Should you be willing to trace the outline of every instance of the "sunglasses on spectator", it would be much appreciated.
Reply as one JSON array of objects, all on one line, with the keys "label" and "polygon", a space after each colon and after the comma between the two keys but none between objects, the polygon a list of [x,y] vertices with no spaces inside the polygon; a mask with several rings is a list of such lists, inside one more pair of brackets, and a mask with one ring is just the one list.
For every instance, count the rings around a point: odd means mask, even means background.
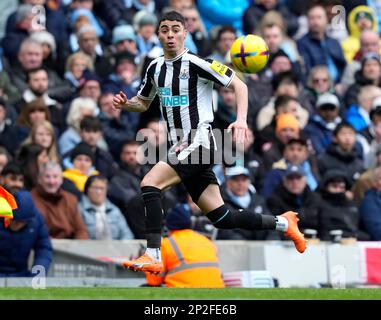
[{"label": "sunglasses on spectator", "polygon": [[336,106],[331,104],[324,104],[326,105],[321,105],[319,108],[320,110],[333,111],[336,109]]},{"label": "sunglasses on spectator", "polygon": [[320,83],[318,82],[325,83],[326,83],[330,80],[327,78],[316,78],[312,80],[314,84],[315,83]]}]

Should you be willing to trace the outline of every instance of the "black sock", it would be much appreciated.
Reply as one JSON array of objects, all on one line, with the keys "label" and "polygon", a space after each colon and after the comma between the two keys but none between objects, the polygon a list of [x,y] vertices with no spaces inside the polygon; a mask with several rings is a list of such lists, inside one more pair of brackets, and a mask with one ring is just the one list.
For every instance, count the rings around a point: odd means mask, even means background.
[{"label": "black sock", "polygon": [[145,186],[141,188],[143,201],[144,201],[145,211],[146,236],[147,240],[147,248],[161,248],[161,238],[162,218],[163,212],[161,200],[161,190],[155,187],[149,186]]},{"label": "black sock", "polygon": [[215,227],[222,229],[232,229],[239,228],[249,230],[275,230],[276,226],[276,217],[268,215],[264,215],[251,212],[246,210],[234,211],[229,210],[226,205],[222,205],[222,206],[210,212],[206,215],[210,220]]}]

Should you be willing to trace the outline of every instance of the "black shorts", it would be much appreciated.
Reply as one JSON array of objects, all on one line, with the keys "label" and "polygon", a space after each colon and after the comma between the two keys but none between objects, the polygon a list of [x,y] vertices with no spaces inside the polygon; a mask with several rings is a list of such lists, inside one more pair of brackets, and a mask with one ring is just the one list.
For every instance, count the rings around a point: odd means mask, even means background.
[{"label": "black shorts", "polygon": [[[207,149],[201,146],[193,152],[198,151],[197,155],[199,159],[198,163],[194,164],[187,160],[192,154],[187,157],[186,161],[181,161],[175,164],[174,161],[168,161],[171,156],[169,154],[167,157],[167,163],[174,169],[181,179],[185,186],[188,192],[192,198],[193,202],[197,203],[202,193],[210,184],[214,184],[218,185],[218,182],[212,168],[214,164],[213,161],[214,159],[213,154],[214,150],[214,146],[212,143],[210,149]],[[210,160],[206,163],[202,163],[202,155],[208,155]],[[173,158],[175,155],[172,155]]]}]

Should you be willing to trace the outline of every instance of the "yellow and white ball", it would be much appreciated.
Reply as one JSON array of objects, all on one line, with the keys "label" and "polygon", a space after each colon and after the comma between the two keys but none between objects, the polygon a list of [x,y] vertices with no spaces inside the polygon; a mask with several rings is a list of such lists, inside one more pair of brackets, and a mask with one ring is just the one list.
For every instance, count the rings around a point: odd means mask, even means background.
[{"label": "yellow and white ball", "polygon": [[238,70],[244,73],[256,73],[263,69],[266,65],[269,57],[269,50],[267,45],[265,41],[260,37],[255,35],[250,34],[242,36],[236,39],[230,49],[230,56],[232,65]]}]

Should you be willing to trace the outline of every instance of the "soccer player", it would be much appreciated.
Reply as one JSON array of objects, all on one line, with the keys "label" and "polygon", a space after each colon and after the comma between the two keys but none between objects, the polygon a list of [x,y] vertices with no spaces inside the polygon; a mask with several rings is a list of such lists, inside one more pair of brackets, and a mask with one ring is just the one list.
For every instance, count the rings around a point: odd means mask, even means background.
[{"label": "soccer player", "polygon": [[[113,97],[114,108],[135,112],[145,112],[157,93],[159,97],[162,115],[166,122],[171,146],[165,159],[160,161],[146,174],[141,183],[142,196],[145,207],[147,248],[145,254],[135,260],[124,261],[123,265],[133,270],[157,273],[163,270],[160,251],[161,243],[162,208],[161,195],[162,190],[182,182],[194,201],[212,222],[215,227],[228,229],[239,228],[253,230],[257,229],[278,230],[284,232],[286,236],[293,240],[297,250],[302,253],[306,248],[306,241],[297,226],[298,219],[295,212],[287,212],[279,216],[260,215],[252,212],[232,211],[227,209],[222,199],[217,180],[212,170],[213,160],[213,152],[216,147],[210,124],[213,120],[212,95],[213,83],[233,88],[235,92],[237,103],[237,120],[229,125],[228,131],[232,131],[235,143],[243,143],[248,130],[247,123],[248,96],[247,87],[230,68],[216,61],[207,61],[191,53],[183,47],[187,32],[183,16],[173,10],[163,15],[159,23],[158,35],[164,51],[164,55],[152,61],[148,67],[143,82],[136,96],[130,99],[122,92]],[[196,152],[200,160],[198,164],[186,163]],[[201,160],[205,154],[210,156],[210,161],[205,163]]]}]

